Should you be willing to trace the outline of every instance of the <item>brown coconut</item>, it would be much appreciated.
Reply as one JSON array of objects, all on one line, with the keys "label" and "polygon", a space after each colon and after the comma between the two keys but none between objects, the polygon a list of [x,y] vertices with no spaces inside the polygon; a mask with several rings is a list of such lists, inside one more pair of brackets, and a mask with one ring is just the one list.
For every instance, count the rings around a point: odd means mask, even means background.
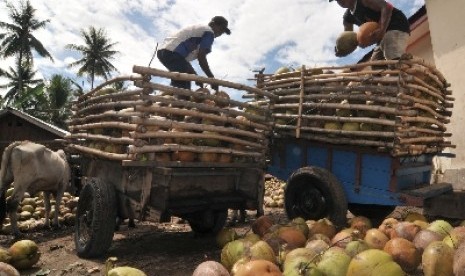
[{"label": "brown coconut", "polygon": [[383,250],[390,254],[393,257],[394,261],[398,263],[405,272],[411,272],[415,271],[418,266],[421,262],[421,251],[417,248],[415,246],[412,242],[402,238],[393,238],[386,243]]},{"label": "brown coconut", "polygon": [[358,45],[364,47],[371,45],[377,42],[378,41],[373,41],[372,37],[371,36],[372,33],[379,28],[379,24],[376,22],[366,22],[360,26],[357,33],[357,37]]}]

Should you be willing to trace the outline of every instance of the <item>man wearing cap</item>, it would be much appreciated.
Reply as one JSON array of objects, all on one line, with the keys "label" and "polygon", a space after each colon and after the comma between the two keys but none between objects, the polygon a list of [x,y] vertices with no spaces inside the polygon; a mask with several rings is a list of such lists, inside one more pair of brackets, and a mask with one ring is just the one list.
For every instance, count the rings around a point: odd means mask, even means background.
[{"label": "man wearing cap", "polygon": [[[161,63],[171,72],[179,72],[183,73],[196,74],[196,73],[190,62],[197,59],[201,68],[208,77],[213,78],[214,76],[211,71],[206,57],[211,51],[213,42],[215,38],[220,36],[224,33],[230,35],[231,31],[228,27],[228,22],[223,16],[216,16],[211,19],[208,25],[195,25],[184,28],[168,37],[167,37],[158,51],[157,56]],[[180,88],[191,89],[191,85],[190,81],[183,81],[171,80],[171,85]],[[212,89],[218,90],[218,85],[212,84]],[[196,84],[202,86],[201,82]]]},{"label": "man wearing cap", "polygon": [[[372,60],[389,59],[399,59],[405,52],[410,31],[410,26],[407,18],[403,12],[396,8],[391,4],[383,0],[336,0],[340,6],[347,9],[343,17],[343,22],[345,31],[353,31],[354,24],[359,26],[370,21],[378,22],[379,28],[371,33],[372,41],[377,42],[377,46],[375,47],[371,58]],[[361,47],[366,47],[370,45],[358,45]],[[339,56],[337,52],[335,56]]]}]

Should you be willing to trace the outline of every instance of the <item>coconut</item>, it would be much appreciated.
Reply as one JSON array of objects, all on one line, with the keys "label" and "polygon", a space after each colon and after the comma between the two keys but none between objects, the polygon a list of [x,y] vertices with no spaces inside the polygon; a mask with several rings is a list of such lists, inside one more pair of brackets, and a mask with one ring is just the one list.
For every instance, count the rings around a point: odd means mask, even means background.
[{"label": "coconut", "polygon": [[337,56],[345,56],[351,53],[357,48],[358,44],[357,37],[357,33],[352,31],[345,31],[340,34],[336,40],[336,52]]},{"label": "coconut", "polygon": [[390,237],[392,232],[394,231],[394,226],[400,222],[396,219],[394,218],[388,218],[384,219],[378,228],[380,230],[387,236]]},{"label": "coconut", "polygon": [[281,227],[278,231],[278,236],[284,240],[292,247],[304,247],[306,242],[306,238],[302,232],[292,227],[283,226],[285,227]]},{"label": "coconut", "polygon": [[[217,106],[223,108],[229,106],[229,102],[230,98],[229,94],[223,91],[217,91],[214,95],[219,98],[221,98],[221,100],[217,100],[217,99],[214,100]],[[227,102],[223,102],[224,99]]]},{"label": "coconut", "polygon": [[11,260],[11,255],[8,250],[4,249],[5,248],[0,248],[0,262],[7,263],[9,263]]},{"label": "coconut", "polygon": [[283,265],[283,269],[285,270],[294,263],[296,258],[304,257],[307,260],[312,261],[316,257],[318,253],[310,249],[306,248],[296,248],[287,253],[284,260]]},{"label": "coconut", "polygon": [[465,275],[465,243],[462,243],[457,249],[454,253],[453,264],[453,269],[454,275]]},{"label": "coconut", "polygon": [[333,238],[337,231],[335,226],[330,220],[326,218],[323,218],[311,223],[307,222],[307,224],[309,227],[309,236],[311,236],[317,234],[322,234],[329,238],[329,239]]},{"label": "coconut", "polygon": [[387,242],[383,250],[390,254],[393,258],[393,260],[399,264],[404,271],[408,272],[412,272],[416,270],[421,261],[421,251],[415,247],[415,246],[412,242],[402,238],[393,238]]},{"label": "coconut", "polygon": [[226,269],[221,263],[214,261],[205,261],[198,265],[194,271],[192,275],[193,276],[228,276],[230,275],[228,271]]},{"label": "coconut", "polygon": [[258,218],[253,222],[251,227],[253,232],[254,233],[262,237],[274,223],[271,217],[269,216],[263,215]]},{"label": "coconut", "polygon": [[397,223],[394,227],[394,231],[391,232],[391,234],[390,238],[400,237],[408,240],[412,242],[416,234],[421,230],[420,226],[417,225],[411,222],[404,221]]},{"label": "coconut", "polygon": [[34,241],[30,240],[20,240],[11,245],[8,250],[11,256],[10,262],[15,268],[20,269],[27,269],[31,267],[38,262],[40,258],[40,254],[39,249],[37,245]]},{"label": "coconut", "polygon": [[342,250],[338,250],[334,247],[327,250],[322,256],[321,260],[318,262],[317,267],[324,275],[332,276],[343,275],[347,275],[347,270],[351,260],[351,258],[346,252]]},{"label": "coconut", "polygon": [[360,129],[360,124],[355,122],[345,122],[342,126],[342,130],[347,131],[359,131]]},{"label": "coconut", "polygon": [[208,88],[200,88],[195,91],[191,98],[193,102],[201,103],[203,100],[203,96],[212,94]]},{"label": "coconut", "polygon": [[425,276],[448,275],[453,275],[453,266],[454,250],[442,241],[436,241],[429,244],[425,249],[422,255],[422,263],[423,271]]},{"label": "coconut", "polygon": [[300,217],[296,217],[298,218],[294,218],[291,222],[290,225],[295,228],[299,230],[303,233],[305,237],[308,237],[309,233],[309,228],[305,220],[306,219],[304,219]]},{"label": "coconut", "polygon": [[388,238],[383,232],[376,228],[372,228],[367,231],[364,240],[369,246],[370,248],[379,249],[383,249],[385,245],[389,240],[389,236]]},{"label": "coconut", "polygon": [[231,163],[232,161],[232,156],[233,158],[232,154],[226,153],[221,153],[220,155],[219,153],[218,162],[221,163]]},{"label": "coconut", "polygon": [[452,225],[448,222],[447,221],[438,219],[439,220],[434,220],[434,221],[430,223],[427,229],[438,233],[442,235],[444,237],[449,234],[449,232],[453,229]]},{"label": "coconut", "polygon": [[120,266],[122,267],[118,267],[111,269],[112,270],[108,271],[107,276],[147,276],[144,272],[138,269],[132,267],[126,266]]},{"label": "coconut", "polygon": [[463,226],[456,226],[458,227],[454,227],[450,232],[443,240],[446,244],[447,244],[452,248],[457,249],[462,242],[465,241],[465,227]]},{"label": "coconut", "polygon": [[282,275],[281,271],[277,265],[269,261],[265,260],[251,260],[251,261],[239,267],[234,275],[237,276],[252,276],[256,275],[271,276],[278,276]]},{"label": "coconut", "polygon": [[269,261],[273,263],[276,263],[276,258],[273,250],[269,244],[267,242],[260,240],[250,246],[250,255],[252,259],[268,260]]},{"label": "coconut", "polygon": [[286,267],[284,270],[283,275],[290,276],[298,276],[302,275],[309,276],[323,276],[322,272],[317,268],[312,258],[310,258],[303,256],[297,256],[288,262]]},{"label": "coconut", "polygon": [[238,235],[236,231],[232,228],[227,227],[222,229],[221,229],[216,236],[216,244],[217,244],[219,248],[223,248],[227,243],[234,240],[238,238]]},{"label": "coconut", "polygon": [[353,257],[362,251],[370,249],[370,247],[366,241],[362,240],[355,240],[348,243],[345,248],[346,253],[351,257]]},{"label": "coconut", "polygon": [[435,241],[441,241],[443,236],[433,231],[426,229],[421,229],[416,235],[413,241],[415,247],[419,249],[423,252],[424,249],[431,243]]},{"label": "coconut", "polygon": [[331,130],[339,130],[343,127],[342,126],[339,122],[326,122],[324,125],[324,129]]},{"label": "coconut", "polygon": [[363,251],[353,257],[349,264],[346,276],[362,276],[383,275],[387,275],[383,273],[377,274],[372,274],[372,272],[376,267],[385,264],[383,263],[394,262],[391,256],[386,252],[382,250],[376,249],[370,249]]},{"label": "coconut", "polygon": [[311,240],[306,243],[305,248],[309,249],[316,253],[317,254],[319,254],[323,252],[329,248],[329,244],[322,240]]},{"label": "coconut", "polygon": [[366,22],[360,26],[357,33],[357,37],[358,45],[362,47],[366,47],[373,44],[377,42],[372,39],[371,34],[376,30],[379,28],[379,24],[376,22]]},{"label": "coconut", "polygon": [[361,232],[362,235],[364,236],[368,230],[372,228],[372,222],[367,217],[361,216],[355,216],[349,220],[350,227],[354,229],[356,229]]},{"label": "coconut", "polygon": [[354,240],[361,238],[361,235],[359,231],[355,229],[350,228],[346,228],[338,232],[331,240],[331,244],[342,248],[345,248],[348,243]]},{"label": "coconut", "polygon": [[217,161],[219,156],[218,153],[210,152],[205,152],[201,153],[198,153],[198,160],[202,162],[210,162],[212,163]]},{"label": "coconut", "polygon": [[171,158],[173,161],[190,162],[194,161],[196,158],[196,153],[188,151],[177,151],[175,152],[174,152]]},{"label": "coconut", "polygon": [[246,252],[248,252],[250,248],[251,242],[239,239],[230,242],[225,245],[222,249],[221,254],[221,264],[226,267],[229,271],[236,262],[243,257],[246,256]]},{"label": "coconut", "polygon": [[0,275],[5,276],[20,276],[20,274],[18,270],[9,264],[4,262],[0,262]]}]

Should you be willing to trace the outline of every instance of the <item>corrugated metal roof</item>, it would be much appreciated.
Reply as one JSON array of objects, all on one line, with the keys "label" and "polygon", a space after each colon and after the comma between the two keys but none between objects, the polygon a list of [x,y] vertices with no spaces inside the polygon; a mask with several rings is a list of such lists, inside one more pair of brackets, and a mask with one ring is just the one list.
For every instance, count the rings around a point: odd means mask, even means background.
[{"label": "corrugated metal roof", "polygon": [[41,128],[53,133],[62,138],[63,138],[70,133],[69,132],[58,127],[48,123],[42,120],[32,116],[26,113],[12,107],[6,107],[6,109],[0,110],[0,118],[4,116],[8,113],[14,114],[14,115],[19,117]]}]

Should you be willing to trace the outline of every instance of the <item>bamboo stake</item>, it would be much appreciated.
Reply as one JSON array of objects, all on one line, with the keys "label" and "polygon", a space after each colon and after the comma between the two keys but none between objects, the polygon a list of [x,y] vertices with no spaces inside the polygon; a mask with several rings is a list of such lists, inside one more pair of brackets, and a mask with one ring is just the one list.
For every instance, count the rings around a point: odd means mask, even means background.
[{"label": "bamboo stake", "polygon": [[93,103],[101,101],[110,100],[119,100],[119,99],[128,97],[137,96],[143,94],[143,89],[138,89],[136,90],[119,92],[103,95],[92,97],[90,97],[76,104],[78,108],[78,109]]},{"label": "bamboo stake", "polygon": [[219,140],[241,145],[248,146],[255,148],[262,149],[267,149],[263,144],[254,143],[249,141],[227,136],[220,135],[199,133],[187,132],[158,131],[154,132],[155,131],[150,131],[145,133],[131,132],[129,133],[132,138],[172,138],[195,139],[212,139]]},{"label": "bamboo stake", "polygon": [[[386,96],[379,95],[373,94],[370,95],[366,94],[357,94],[351,93],[349,94],[313,94],[304,96],[302,100],[308,101],[323,100],[336,100],[340,101],[344,100],[353,101],[373,101],[380,102],[389,103],[407,106],[413,106],[413,101],[409,99],[402,99],[398,97]],[[291,95],[287,96],[280,96],[278,102],[282,102],[294,100],[296,101],[300,98],[296,95]]]},{"label": "bamboo stake", "polygon": [[[249,113],[243,111],[232,109],[221,108],[216,106],[209,105],[204,103],[197,103],[176,99],[168,99],[161,96],[147,95],[142,98],[152,102],[162,102],[162,103],[180,106],[191,109],[195,108],[203,111],[212,112],[222,113],[227,114],[231,116],[243,116],[253,121],[264,123],[268,122],[267,116],[263,116]],[[262,108],[251,105],[242,104],[240,105],[248,108],[252,106],[254,110],[259,110],[263,113],[267,114],[267,110],[262,109]],[[146,104],[143,105],[147,106]]]},{"label": "bamboo stake", "polygon": [[128,154],[124,154],[110,153],[106,152],[96,149],[83,146],[74,144],[70,144],[67,146],[79,152],[90,155],[96,156],[100,158],[119,161],[126,160],[130,159],[130,156]]},{"label": "bamboo stake", "polygon": [[115,120],[119,119],[121,120],[128,121],[128,117],[129,118],[133,116],[138,116],[142,117],[146,116],[143,113],[136,111],[129,112],[125,111],[123,112],[110,110],[100,114],[94,114],[88,115],[84,117],[78,118],[72,118],[69,123],[69,125],[74,125],[81,124],[87,122],[91,122],[97,120],[107,120],[105,119]]},{"label": "bamboo stake", "polygon": [[[395,108],[390,107],[386,107],[374,105],[351,104],[329,103],[307,103],[309,102],[301,104],[306,107],[322,109],[322,108],[329,109],[338,109],[359,110],[374,111],[376,112],[395,115],[398,116],[417,116],[419,111],[413,110],[399,110]],[[291,108],[295,109],[298,108],[298,104],[293,103],[289,104],[275,104],[275,108],[289,109]]]},{"label": "bamboo stake", "polygon": [[83,95],[79,96],[78,100],[81,101],[87,98],[92,96],[95,92],[106,86],[116,82],[123,81],[132,81],[144,79],[142,78],[144,77],[131,75],[132,76],[120,76],[109,80],[99,85],[87,93]]},{"label": "bamboo stake", "polygon": [[[302,118],[307,119],[318,121],[325,121],[342,122],[346,122],[365,123],[382,125],[391,126],[398,126],[395,121],[386,119],[373,118],[363,117],[350,117],[334,116],[312,115],[302,115]],[[286,118],[295,119],[297,115],[285,114],[281,114],[277,113],[273,115],[276,118]]]},{"label": "bamboo stake", "polygon": [[[301,127],[301,130],[307,132],[332,135],[338,134],[336,135],[351,136],[357,136],[376,137],[393,138],[397,136],[394,132],[372,131],[357,131],[337,130],[333,130],[321,128],[309,127]],[[297,128],[295,126],[283,125],[276,125],[276,128],[280,129],[293,130]]]},{"label": "bamboo stake", "polygon": [[441,122],[435,119],[431,118],[416,116],[418,117],[410,117],[400,116],[398,117],[401,123],[408,123],[412,122],[419,123],[428,123],[437,125],[437,126],[443,130],[447,130],[446,129],[445,125]]},{"label": "bamboo stake", "polygon": [[208,131],[220,133],[227,133],[235,135],[244,136],[261,140],[266,140],[264,133],[248,131],[218,126],[206,125],[201,125],[193,123],[177,122],[178,121],[166,120],[162,121],[155,118],[145,118],[133,117],[129,120],[134,124],[143,125],[153,125],[168,128],[173,128],[187,130]]},{"label": "bamboo stake", "polygon": [[304,77],[305,75],[305,66],[302,66],[301,77],[300,90],[299,101],[298,114],[297,123],[296,134],[296,138],[300,138],[300,130],[302,119],[302,106],[304,93],[305,85]]},{"label": "bamboo stake", "polygon": [[425,137],[409,138],[405,138],[397,137],[396,139],[396,143],[403,144],[407,144],[424,143],[441,142],[445,141],[443,137]]},{"label": "bamboo stake", "polygon": [[69,139],[87,139],[106,142],[108,143],[119,144],[135,144],[135,140],[130,138],[126,137],[117,138],[104,135],[100,135],[85,133],[73,133],[68,135],[66,138]]},{"label": "bamboo stake", "polygon": [[193,152],[198,153],[218,153],[231,154],[239,156],[246,156],[259,158],[263,158],[263,155],[260,153],[252,151],[242,151],[236,150],[229,148],[213,147],[201,146],[190,146],[174,144],[166,144],[162,145],[149,145],[141,147],[128,146],[129,154],[142,153],[170,152],[183,151]]},{"label": "bamboo stake", "polygon": [[133,107],[138,104],[146,104],[142,101],[138,100],[139,101],[127,101],[113,102],[109,102],[94,104],[84,108],[79,109],[75,111],[75,116],[81,116],[86,114],[94,110],[98,110],[99,113],[102,113],[102,110],[110,110],[116,108],[124,108]]},{"label": "bamboo stake", "polygon": [[[393,142],[379,141],[359,139],[347,138],[343,138],[341,137],[337,138],[333,138],[329,137],[326,135],[317,135],[311,134],[313,135],[302,134],[301,139],[304,139],[313,140],[326,143],[337,144],[342,144],[362,146],[369,146],[384,147],[391,148],[394,146]],[[284,135],[292,137],[294,136],[293,133],[281,133],[281,135]]]},{"label": "bamboo stake", "polygon": [[159,106],[155,105],[149,106],[135,106],[136,111],[151,113],[158,113],[179,115],[186,116],[192,116],[204,118],[209,119],[220,122],[237,126],[241,126],[249,128],[254,128],[271,131],[271,122],[264,124],[256,123],[252,121],[248,120],[247,121],[234,118],[227,116],[228,117],[223,116],[219,116],[214,114],[205,113],[201,113],[196,111],[185,109],[180,109],[164,107]]},{"label": "bamboo stake", "polygon": [[177,73],[169,72],[153,68],[138,66],[133,66],[133,72],[145,75],[147,74],[171,79],[189,81],[198,81],[204,83],[215,84],[227,87],[246,91],[260,95],[265,96],[272,99],[276,97],[276,96],[270,93],[263,91],[260,89],[244,85],[238,84],[232,82],[199,76],[193,74]]},{"label": "bamboo stake", "polygon": [[104,128],[115,128],[127,130],[131,131],[135,131],[137,127],[137,125],[132,124],[128,123],[116,122],[100,122],[98,123],[93,123],[81,125],[71,126],[70,128],[71,132],[77,131],[80,130],[97,129]]}]

